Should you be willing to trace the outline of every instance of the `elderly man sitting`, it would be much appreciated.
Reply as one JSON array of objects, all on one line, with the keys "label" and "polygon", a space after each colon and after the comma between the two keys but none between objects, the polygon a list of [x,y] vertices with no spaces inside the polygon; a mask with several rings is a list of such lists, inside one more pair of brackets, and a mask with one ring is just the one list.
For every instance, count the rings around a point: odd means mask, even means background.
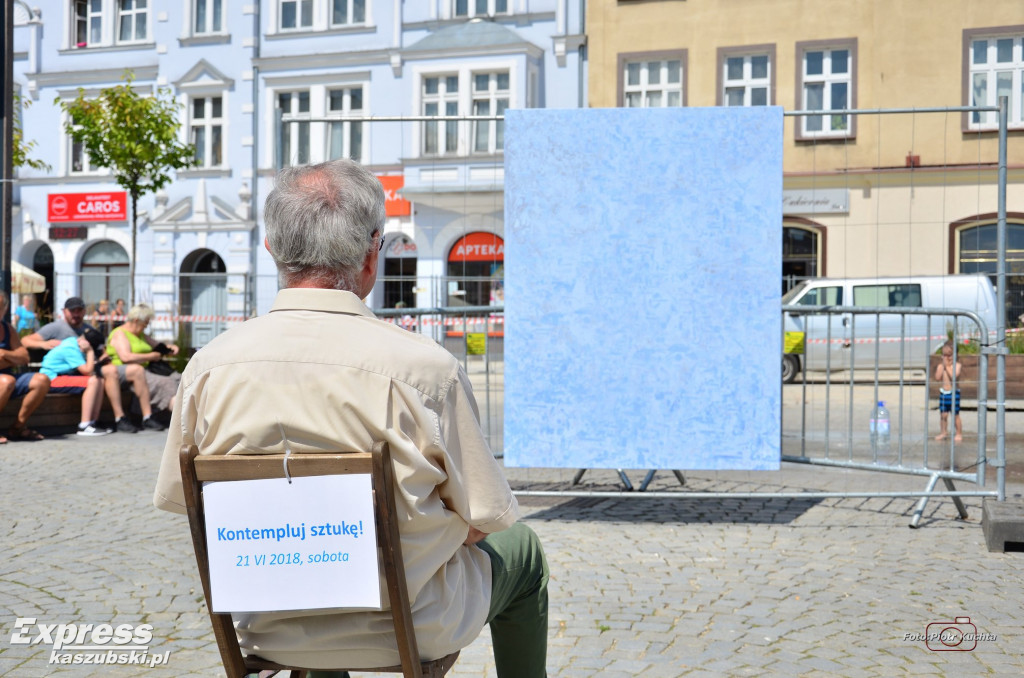
[{"label": "elderly man sitting", "polygon": [[[539,539],[527,525],[518,522],[518,505],[480,426],[471,384],[459,361],[432,340],[377,319],[362,301],[375,285],[385,220],[385,195],[379,179],[356,162],[341,159],[319,165],[282,169],[265,205],[266,243],[284,282],[270,312],[219,335],[194,356],[183,374],[154,497],[157,507],[185,512],[179,454],[183,444],[195,444],[201,455],[270,453],[282,450],[282,430],[294,454],[369,449],[375,441],[386,441],[391,448],[400,536],[419,649],[423,659],[441,658],[472,643],[486,623],[490,626],[498,678],[541,678],[545,676],[548,571]],[[318,668],[383,666],[399,663],[393,637],[380,631],[390,626],[390,612],[380,610],[289,610],[235,616],[241,646],[269,660]]]}]

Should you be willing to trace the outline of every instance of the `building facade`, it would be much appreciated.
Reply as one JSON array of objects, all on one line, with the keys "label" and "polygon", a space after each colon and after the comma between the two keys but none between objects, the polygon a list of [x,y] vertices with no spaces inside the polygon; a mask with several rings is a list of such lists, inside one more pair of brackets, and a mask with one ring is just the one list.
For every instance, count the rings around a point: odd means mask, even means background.
[{"label": "building facade", "polygon": [[142,0],[44,0],[36,10],[19,3],[15,42],[15,88],[32,106],[21,115],[25,138],[38,142],[31,155],[51,165],[49,170],[18,169],[12,258],[47,277],[49,293],[40,299],[51,310],[74,294],[90,302],[127,296],[131,225],[116,208],[123,197],[108,171],[91,165],[86,151],[67,136],[59,103],[121,82],[126,67],[132,71],[135,89],[146,94],[165,88],[181,107],[181,140],[196,145],[196,167],[178,172],[168,188],[140,199],[135,299],[152,303],[161,319],[155,330],[171,332],[178,318],[191,319],[191,342],[198,347],[232,321],[267,311],[278,288],[276,270],[264,246],[261,207],[279,167],[348,157],[361,161],[380,177],[389,196],[382,278],[368,300],[371,307],[485,305],[501,303],[503,251],[503,125],[499,117],[509,107],[578,107],[586,104],[586,68],[582,5],[579,0],[275,0],[245,4],[218,0],[184,0],[156,5]]},{"label": "building facade", "polygon": [[953,112],[858,115],[828,113],[852,109],[914,109],[996,105],[998,95],[1009,97],[1008,178],[1008,266],[1013,317],[1024,311],[1024,3],[1012,0],[752,0],[740,4],[727,0],[590,0],[587,5],[590,104],[594,106],[666,106],[777,105],[788,111],[823,111],[820,115],[786,116],[784,146],[783,288],[800,278],[994,272],[997,195],[997,116],[990,112]]}]

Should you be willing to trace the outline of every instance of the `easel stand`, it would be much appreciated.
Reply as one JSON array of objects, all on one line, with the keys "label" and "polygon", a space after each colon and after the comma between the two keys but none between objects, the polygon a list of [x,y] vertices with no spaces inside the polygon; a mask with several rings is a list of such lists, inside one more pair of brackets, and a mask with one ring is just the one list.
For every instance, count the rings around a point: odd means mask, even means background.
[{"label": "easel stand", "polygon": [[[634,491],[634,488],[629,478],[623,469],[615,469],[626,491]],[[646,491],[649,485],[656,475],[657,470],[651,468],[647,473],[639,489],[642,492]],[[579,469],[571,482],[574,487],[579,484],[588,469]],[[677,470],[671,471],[675,476],[681,485],[685,486],[685,479],[681,471]]]}]

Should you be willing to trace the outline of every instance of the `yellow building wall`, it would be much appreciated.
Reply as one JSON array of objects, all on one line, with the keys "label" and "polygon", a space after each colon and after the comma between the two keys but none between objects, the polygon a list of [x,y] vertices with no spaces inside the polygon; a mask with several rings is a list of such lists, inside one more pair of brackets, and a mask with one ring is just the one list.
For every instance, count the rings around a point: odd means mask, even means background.
[{"label": "yellow building wall", "polygon": [[[773,103],[790,111],[799,109],[796,53],[797,42],[857,38],[854,93],[857,109],[963,106],[963,29],[1024,25],[1024,0],[588,0],[587,13],[590,106],[616,106],[619,53],[687,49],[687,65],[684,84],[688,106],[715,106],[717,89],[717,50],[722,47],[775,44]],[[997,157],[997,134],[963,133],[960,113],[858,116],[856,139],[795,141],[793,117],[786,118],[784,168],[789,173],[842,171],[850,168],[903,167],[908,154],[918,155],[924,167],[994,162]],[[1024,132],[1012,132],[1009,147],[1011,164],[1024,162]]]}]

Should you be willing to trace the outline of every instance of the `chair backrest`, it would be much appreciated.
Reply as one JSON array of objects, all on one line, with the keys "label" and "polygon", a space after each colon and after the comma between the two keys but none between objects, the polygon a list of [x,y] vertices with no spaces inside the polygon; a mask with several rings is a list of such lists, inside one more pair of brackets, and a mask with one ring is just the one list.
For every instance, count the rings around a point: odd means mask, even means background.
[{"label": "chair backrest", "polygon": [[[207,547],[202,482],[285,478],[285,462],[291,477],[355,474],[370,474],[372,481],[374,513],[381,566],[386,581],[401,666],[365,670],[401,672],[407,677],[420,677],[422,672],[413,625],[395,510],[393,475],[388,444],[379,441],[370,452],[304,454],[282,455],[278,454],[256,455],[201,456],[194,445],[183,446],[179,454],[188,516],[204,593],[220,654],[229,678],[241,678],[247,674],[265,669],[303,669],[308,667],[281,666],[257,657],[243,656],[233,626],[231,614],[212,612],[209,558]],[[333,667],[340,670],[353,667]]]}]

